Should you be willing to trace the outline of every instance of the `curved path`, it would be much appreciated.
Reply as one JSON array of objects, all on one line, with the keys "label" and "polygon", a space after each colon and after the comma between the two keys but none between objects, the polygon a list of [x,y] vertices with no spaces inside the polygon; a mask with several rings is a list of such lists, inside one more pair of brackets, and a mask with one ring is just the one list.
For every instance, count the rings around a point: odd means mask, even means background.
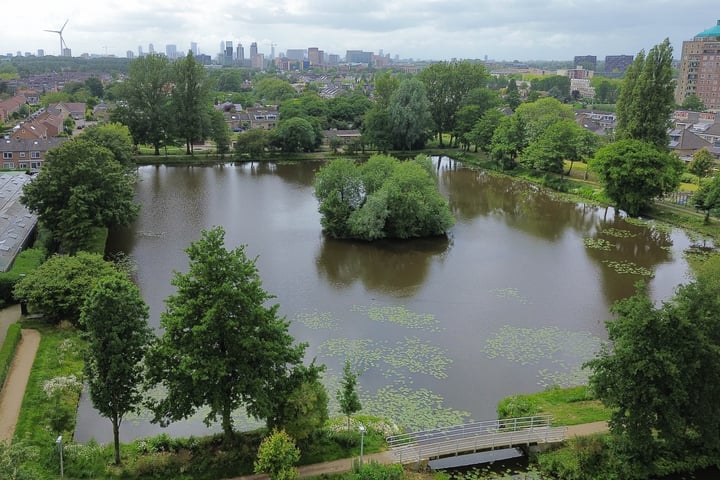
[{"label": "curved path", "polygon": [[18,346],[6,380],[5,386],[0,393],[0,442],[11,442],[18,419],[24,395],[34,360],[40,341],[40,333],[36,330],[22,329],[22,337]]}]

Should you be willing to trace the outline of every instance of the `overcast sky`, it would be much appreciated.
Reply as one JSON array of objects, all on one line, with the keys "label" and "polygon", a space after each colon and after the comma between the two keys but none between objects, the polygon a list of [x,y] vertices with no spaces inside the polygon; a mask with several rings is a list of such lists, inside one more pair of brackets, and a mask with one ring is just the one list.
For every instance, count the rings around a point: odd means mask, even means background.
[{"label": "overcast sky", "polygon": [[59,36],[42,30],[59,30],[68,18],[63,37],[75,57],[85,53],[125,56],[128,49],[136,53],[140,44],[146,53],[150,42],[157,52],[165,52],[165,44],[176,44],[179,52],[187,52],[191,42],[197,42],[200,52],[215,56],[223,40],[243,43],[247,58],[250,42],[258,42],[259,52],[269,56],[273,42],[277,54],[288,49],[314,47],[343,56],[348,49],[388,53],[393,57],[421,59],[482,58],[501,60],[567,60],[576,55],[596,55],[600,61],[608,54],[635,54],[642,49],[647,50],[667,37],[672,41],[676,58],[680,57],[682,42],[715,25],[720,17],[720,2],[715,0],[524,0],[154,0],[37,0],[28,4],[14,3],[3,8],[3,25],[0,29],[0,54],[44,50],[47,55],[59,55]]}]

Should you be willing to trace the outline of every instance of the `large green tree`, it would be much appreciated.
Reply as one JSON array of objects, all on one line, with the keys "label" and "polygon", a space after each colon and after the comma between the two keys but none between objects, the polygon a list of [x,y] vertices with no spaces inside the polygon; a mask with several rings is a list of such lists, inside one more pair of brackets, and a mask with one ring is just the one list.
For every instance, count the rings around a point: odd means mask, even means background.
[{"label": "large green tree", "polygon": [[715,176],[710,183],[702,187],[693,195],[692,200],[695,208],[705,212],[705,222],[709,222],[711,212],[720,208],[720,176]]},{"label": "large green tree", "polygon": [[617,207],[632,216],[637,216],[644,209],[650,206],[655,199],[674,190],[679,186],[681,174],[685,166],[675,155],[644,141],[627,139],[612,143],[598,150],[590,166],[599,176],[604,187],[606,195],[615,203]]},{"label": "large green tree", "polygon": [[81,252],[74,256],[62,255],[53,255],[48,260],[19,280],[14,287],[14,295],[17,300],[26,302],[37,312],[42,313],[50,320],[56,322],[67,320],[77,325],[82,307],[88,294],[98,279],[117,274],[119,270],[112,263],[104,261],[101,255]]},{"label": "large green tree", "polygon": [[423,148],[432,126],[432,118],[430,114],[430,107],[425,92],[423,83],[416,79],[409,79],[401,82],[399,86],[392,95],[388,109],[390,126],[394,148],[402,150],[410,150]]},{"label": "large green tree", "polygon": [[168,141],[172,118],[170,105],[171,85],[171,70],[169,60],[164,55],[150,54],[134,60],[130,65],[127,79],[123,83],[122,93],[125,103],[118,106],[113,113],[113,119],[128,126],[135,144],[149,143],[154,147],[155,155],[160,155],[160,148]]},{"label": "large green tree", "polygon": [[692,159],[688,165],[688,169],[690,172],[698,177],[698,184],[700,184],[700,180],[708,175],[711,171],[716,162],[716,159],[712,153],[706,148],[702,148],[694,153]]},{"label": "large green tree", "polygon": [[51,230],[54,239],[62,251],[72,253],[88,247],[93,230],[99,227],[110,227],[127,225],[135,219],[140,206],[135,202],[133,184],[135,179],[123,165],[116,161],[111,151],[86,140],[75,139],[48,151],[45,165],[36,178],[25,187],[20,202],[38,215],[40,222]]},{"label": "large green tree", "polygon": [[233,411],[244,406],[248,413],[258,418],[268,419],[276,413],[293,371],[301,365],[306,345],[293,345],[293,338],[288,332],[289,323],[277,314],[278,305],[267,306],[272,296],[264,290],[254,260],[248,259],[242,246],[229,251],[225,247],[222,226],[203,231],[200,239],[191,243],[186,250],[190,264],[187,273],[176,272],[172,281],[178,292],[166,299],[166,311],[161,314],[160,324],[164,332],[148,353],[147,360],[149,384],[162,386],[166,393],[163,399],[152,402],[155,419],[163,424],[187,418],[201,408],[208,408],[204,420],[208,424],[220,419],[226,443],[233,441]]},{"label": "large green tree", "polygon": [[303,151],[308,152],[313,151],[318,144],[316,131],[310,120],[300,117],[293,117],[286,120],[280,120],[273,134],[273,143],[279,147],[283,152],[290,153]]},{"label": "large green tree", "polygon": [[148,346],[154,335],[147,323],[148,308],[142,298],[138,289],[128,278],[119,274],[99,279],[88,293],[81,311],[80,322],[84,328],[87,341],[84,370],[92,403],[101,415],[111,420],[113,432],[115,464],[119,465],[121,461],[120,454],[119,429],[124,416],[136,410],[140,405],[142,398],[141,388],[144,376],[142,361]]},{"label": "large green tree", "polygon": [[476,88],[485,86],[488,80],[489,74],[484,65],[478,63],[462,62],[434,63],[419,73],[418,77],[425,85],[426,94],[430,104],[430,109],[435,125],[435,129],[441,146],[443,146],[442,133],[451,133],[455,130],[456,113],[466,102],[468,94]]},{"label": "large green tree", "polygon": [[175,61],[172,65],[172,78],[173,82],[171,100],[171,106],[174,118],[172,123],[173,131],[184,140],[186,147],[186,154],[190,155],[194,152],[193,147],[194,143],[204,141],[210,131],[210,117],[207,107],[210,102],[210,83],[205,69],[189,51],[186,56]]},{"label": "large green tree", "polygon": [[617,118],[616,135],[618,139],[631,139],[644,141],[666,150],[669,142],[668,133],[671,115],[675,108],[674,93],[675,84],[672,71],[672,56],[673,50],[667,38],[662,43],[653,47],[646,56],[644,51],[639,52],[634,61],[627,69],[616,108]]},{"label": "large green tree", "polygon": [[85,129],[81,138],[106,148],[112,152],[115,159],[122,165],[128,168],[135,168],[135,162],[133,156],[132,136],[128,127],[120,123],[112,122],[108,123],[102,123],[90,126]]},{"label": "large green tree", "polygon": [[256,159],[262,158],[266,153],[267,148],[270,146],[270,139],[268,131],[261,128],[257,128],[241,132],[237,136],[235,143],[233,158],[237,160]]},{"label": "large green tree", "polygon": [[571,161],[569,173],[574,162],[583,160],[590,157],[594,154],[598,136],[578,125],[574,120],[562,120],[551,125],[540,134],[523,152],[523,162],[532,168],[549,173],[563,173],[564,161]]}]

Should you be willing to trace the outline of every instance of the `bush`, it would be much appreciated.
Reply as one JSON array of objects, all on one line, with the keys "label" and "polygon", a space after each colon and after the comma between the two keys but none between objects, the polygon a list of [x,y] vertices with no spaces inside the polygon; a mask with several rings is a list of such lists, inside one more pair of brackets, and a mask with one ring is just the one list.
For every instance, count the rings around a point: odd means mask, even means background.
[{"label": "bush", "polygon": [[8,328],[5,340],[0,350],[0,390],[4,384],[4,383],[17,346],[19,344],[21,337],[21,325],[18,323],[13,323]]},{"label": "bush", "polygon": [[18,280],[42,264],[46,257],[44,249],[31,248],[21,251],[16,257],[11,268],[8,272],[4,272],[0,273],[0,301],[4,301],[7,304],[15,303],[13,295],[13,290]]},{"label": "bush", "polygon": [[400,464],[382,465],[375,461],[367,462],[361,465],[360,465],[358,461],[353,461],[353,476],[355,480],[401,480],[403,477],[403,468]]},{"label": "bush", "polygon": [[527,417],[537,414],[540,410],[537,402],[533,399],[523,395],[515,395],[513,396],[507,397],[500,402],[497,407],[498,419],[508,418]]}]

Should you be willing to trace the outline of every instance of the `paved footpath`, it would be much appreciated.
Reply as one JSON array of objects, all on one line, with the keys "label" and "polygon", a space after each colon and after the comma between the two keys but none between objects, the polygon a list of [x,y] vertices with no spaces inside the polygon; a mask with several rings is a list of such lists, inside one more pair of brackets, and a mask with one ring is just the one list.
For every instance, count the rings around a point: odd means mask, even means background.
[{"label": "paved footpath", "polygon": [[40,341],[40,335],[37,330],[23,329],[21,339],[17,347],[4,387],[0,393],[0,442],[11,442],[18,419],[30,373]]},{"label": "paved footpath", "polygon": [[20,305],[16,304],[2,309],[0,311],[0,346],[2,345],[6,337],[7,330],[10,324],[17,322],[21,318],[21,314]]}]

